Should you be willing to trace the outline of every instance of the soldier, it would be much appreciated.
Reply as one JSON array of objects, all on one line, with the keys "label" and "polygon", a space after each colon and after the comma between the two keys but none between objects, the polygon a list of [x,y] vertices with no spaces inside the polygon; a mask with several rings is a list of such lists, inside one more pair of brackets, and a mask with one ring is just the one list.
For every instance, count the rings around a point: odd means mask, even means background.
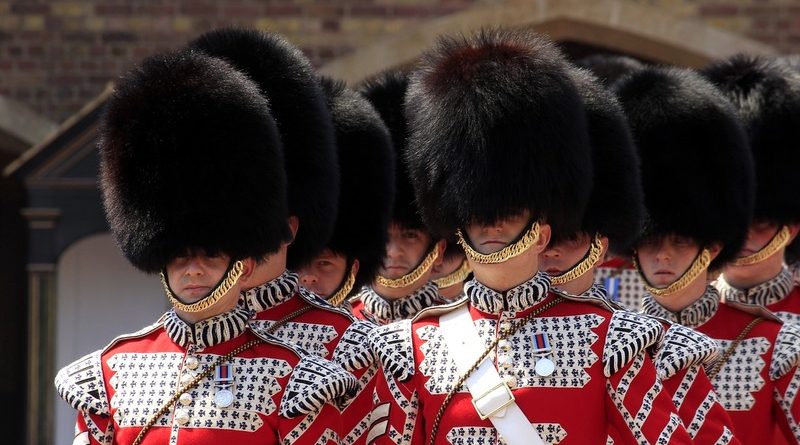
[{"label": "soldier", "polygon": [[369,413],[372,406],[369,383],[376,371],[366,340],[367,333],[373,328],[372,324],[356,320],[347,309],[333,305],[299,285],[299,276],[294,271],[325,250],[334,228],[338,206],[340,178],[336,150],[336,137],[329,107],[318,78],[309,61],[300,50],[277,34],[245,29],[222,29],[205,33],[189,45],[227,61],[250,76],[268,98],[286,154],[286,169],[289,209],[296,236],[287,252],[286,261],[264,261],[256,269],[245,296],[248,307],[255,312],[254,328],[271,333],[285,341],[340,364],[359,379],[359,394],[345,407],[343,444],[362,443]]},{"label": "soldier", "polygon": [[[586,298],[607,299],[606,289],[601,285],[593,285],[593,270],[611,242],[619,251],[630,251],[632,244],[641,232],[644,214],[642,188],[639,170],[639,160],[624,113],[612,93],[600,86],[590,74],[582,70],[572,70],[572,77],[583,98],[586,109],[594,168],[594,185],[580,231],[572,234],[554,234],[560,241],[553,242],[540,256],[540,269],[552,275],[551,287],[572,295],[580,295]],[[732,435],[731,420],[718,401],[703,366],[709,364],[719,356],[718,345],[709,337],[667,320],[660,320],[665,329],[664,340],[654,352],[653,357],[659,377],[670,394],[686,429],[696,443],[739,443]]]},{"label": "soldier", "polygon": [[724,300],[762,304],[784,320],[795,322],[800,321],[800,289],[785,264],[786,246],[795,239],[800,228],[800,180],[796,167],[800,162],[800,151],[796,146],[800,133],[800,79],[793,70],[777,61],[760,57],[735,56],[707,67],[704,72],[733,102],[745,123],[755,164],[757,182],[754,219],[739,258],[724,268],[716,284]]},{"label": "soldier", "polygon": [[454,238],[448,238],[446,247],[441,265],[433,267],[431,279],[437,286],[440,297],[443,302],[454,302],[463,296],[463,285],[471,276],[472,271],[466,259],[464,251]]},{"label": "soldier", "polygon": [[[645,281],[648,293],[643,302],[645,312],[694,329],[716,340],[723,348],[722,356],[711,365],[708,374],[721,403],[732,419],[735,435],[743,444],[770,443],[792,443],[796,440],[791,430],[798,418],[798,408],[791,407],[798,384],[794,375],[800,358],[800,328],[769,320],[770,315],[758,307],[719,302],[719,294],[709,283],[709,270],[717,269],[734,259],[745,238],[753,209],[754,175],[746,134],[733,106],[714,86],[693,71],[679,69],[651,68],[630,76],[616,85],[619,99],[627,114],[641,158],[645,200],[648,218],[645,233],[636,244],[635,258]],[[679,368],[687,361],[709,363],[696,354],[682,354],[668,338],[663,353],[673,352],[667,359]],[[699,420],[687,426],[702,433],[707,427]],[[684,392],[692,376],[687,375],[677,391]],[[708,440],[697,443],[717,443],[717,436],[705,436]],[[705,404],[710,407],[714,400],[710,392]],[[697,415],[708,422],[708,415]]]},{"label": "soldier", "polygon": [[552,43],[526,31],[487,30],[471,37],[442,38],[435,48],[425,53],[410,83],[406,105],[411,135],[406,159],[424,220],[438,233],[457,233],[475,277],[465,284],[466,300],[421,312],[414,319],[376,328],[370,339],[384,369],[376,386],[376,400],[369,437],[377,443],[492,444],[691,443],[646,351],[658,342],[662,328],[655,320],[612,309],[604,302],[562,296],[549,291],[550,277],[538,271],[538,255],[546,248],[552,230],[567,234],[577,230],[591,189],[592,172],[584,107],[568,73],[569,64]]},{"label": "soldier", "polygon": [[334,233],[326,249],[298,270],[302,285],[334,305],[347,305],[350,298],[363,286],[372,282],[383,262],[387,240],[387,232],[392,208],[395,182],[395,160],[388,129],[370,103],[358,93],[349,89],[343,82],[327,78],[321,78],[322,85],[332,116],[336,134],[339,163],[341,170],[341,182],[338,214]]},{"label": "soldier", "polygon": [[[377,324],[384,324],[398,320],[410,318],[423,309],[443,302],[439,295],[437,285],[430,280],[433,268],[441,266],[445,240],[434,238],[419,216],[407,170],[403,164],[397,163],[394,205],[388,232],[388,240],[384,261],[371,285],[365,287],[351,302],[355,317],[372,321]],[[402,110],[408,81],[407,73],[402,71],[389,71],[370,79],[361,86],[360,91],[373,105],[389,128],[396,156],[398,161],[406,150],[406,120]]]},{"label": "soldier", "polygon": [[[342,431],[339,409],[328,403],[355,391],[356,379],[338,366],[253,329],[239,292],[251,279],[257,260],[282,261],[281,247],[290,240],[281,145],[267,101],[248,78],[224,62],[191,51],[150,57],[120,81],[106,107],[100,144],[102,188],[107,218],[118,245],[134,266],[147,273],[161,272],[165,292],[173,307],[154,324],[132,334],[120,336],[103,349],[90,354],[59,371],[56,381],[58,393],[78,411],[75,444],[181,444],[256,443],[260,444],[336,442]],[[247,209],[248,221],[234,217]]]}]

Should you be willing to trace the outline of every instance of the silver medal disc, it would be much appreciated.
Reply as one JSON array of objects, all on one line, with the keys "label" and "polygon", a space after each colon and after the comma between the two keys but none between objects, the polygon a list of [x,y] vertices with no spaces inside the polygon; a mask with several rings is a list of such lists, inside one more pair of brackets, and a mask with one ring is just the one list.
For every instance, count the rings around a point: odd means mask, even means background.
[{"label": "silver medal disc", "polygon": [[537,375],[542,377],[546,377],[550,375],[554,372],[555,367],[554,362],[547,358],[540,358],[536,363],[534,368]]},{"label": "silver medal disc", "polygon": [[220,389],[215,392],[215,403],[218,408],[223,408],[227,407],[231,405],[233,401],[233,395],[231,391],[226,389]]}]

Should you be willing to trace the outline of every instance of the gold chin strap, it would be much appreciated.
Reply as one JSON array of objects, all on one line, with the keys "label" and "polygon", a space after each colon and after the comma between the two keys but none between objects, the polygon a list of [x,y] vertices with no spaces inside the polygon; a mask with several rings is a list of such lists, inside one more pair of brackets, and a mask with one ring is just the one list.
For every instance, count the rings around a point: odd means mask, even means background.
[{"label": "gold chin strap", "polygon": [[327,299],[329,303],[335,306],[339,306],[347,297],[350,293],[354,285],[356,277],[356,274],[354,269],[351,264],[346,278],[339,290]]},{"label": "gold chin strap", "polygon": [[376,283],[382,286],[395,289],[407,287],[419,280],[432,266],[438,257],[439,253],[436,245],[434,245],[432,249],[418,266],[411,272],[397,279],[392,279],[377,275],[375,279]]},{"label": "gold chin strap", "polygon": [[585,258],[568,271],[551,278],[551,285],[556,286],[568,283],[580,277],[589,271],[599,260],[602,254],[602,244],[600,235],[596,234],[592,242]]},{"label": "gold chin strap", "polygon": [[527,250],[538,241],[540,228],[538,221],[533,223],[526,233],[516,242],[503,248],[499,251],[489,254],[483,254],[473,249],[471,245],[465,239],[460,229],[456,230],[457,241],[463,248],[468,258],[475,262],[483,264],[495,264],[507,261],[521,254]]},{"label": "gold chin strap", "polygon": [[464,281],[468,275],[472,272],[472,270],[468,263],[466,259],[462,261],[462,262],[459,268],[450,274],[446,276],[440,278],[433,281],[439,289],[444,289]]},{"label": "gold chin strap", "polygon": [[746,266],[758,263],[765,260],[773,255],[788,244],[790,237],[790,230],[788,226],[783,226],[770,241],[769,243],[760,250],[748,256],[735,259],[733,263],[734,266]]},{"label": "gold chin strap", "polygon": [[163,271],[160,274],[161,281],[168,299],[175,308],[186,313],[194,313],[204,311],[212,306],[234,286],[243,273],[244,266],[242,261],[236,261],[233,266],[228,272],[226,276],[212,292],[201,300],[192,304],[187,304],[180,302],[172,292],[168,284]]},{"label": "gold chin strap", "polygon": [[650,285],[647,280],[638,263],[637,254],[633,258],[634,264],[643,279],[645,290],[652,295],[661,297],[674,294],[684,289],[704,271],[706,271],[711,261],[710,251],[706,248],[703,248],[686,272],[676,281],[664,288],[656,288]]}]

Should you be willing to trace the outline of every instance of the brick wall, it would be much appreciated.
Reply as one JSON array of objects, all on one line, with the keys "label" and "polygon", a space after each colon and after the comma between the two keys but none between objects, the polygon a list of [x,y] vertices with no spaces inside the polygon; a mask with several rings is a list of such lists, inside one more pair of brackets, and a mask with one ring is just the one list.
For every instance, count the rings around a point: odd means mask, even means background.
[{"label": "brick wall", "polygon": [[[0,1],[0,94],[21,101],[49,119],[61,122],[97,95],[106,84],[143,57],[158,50],[176,47],[207,30],[226,25],[250,26],[280,32],[304,49],[316,65],[412,26],[420,21],[462,10],[482,0],[198,0],[175,2],[160,0],[30,0]],[[784,0],[626,0],[657,6],[683,17],[695,17],[712,25],[745,35],[773,45],[785,52],[800,50],[800,4]]]}]

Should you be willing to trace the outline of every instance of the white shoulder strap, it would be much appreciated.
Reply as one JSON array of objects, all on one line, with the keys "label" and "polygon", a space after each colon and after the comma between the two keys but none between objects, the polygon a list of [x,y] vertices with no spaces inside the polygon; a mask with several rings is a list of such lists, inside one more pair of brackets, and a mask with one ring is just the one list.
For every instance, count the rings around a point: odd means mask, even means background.
[{"label": "white shoulder strap", "polygon": [[[510,389],[501,378],[493,364],[487,357],[468,377],[465,382],[469,391],[473,398],[473,405],[482,419],[488,418],[508,445],[545,445],[533,426],[518,406]],[[465,374],[485,350],[484,344],[480,339],[477,329],[468,311],[468,305],[463,305],[457,309],[440,316],[440,328],[448,347],[448,352],[453,359],[461,375]]]}]

